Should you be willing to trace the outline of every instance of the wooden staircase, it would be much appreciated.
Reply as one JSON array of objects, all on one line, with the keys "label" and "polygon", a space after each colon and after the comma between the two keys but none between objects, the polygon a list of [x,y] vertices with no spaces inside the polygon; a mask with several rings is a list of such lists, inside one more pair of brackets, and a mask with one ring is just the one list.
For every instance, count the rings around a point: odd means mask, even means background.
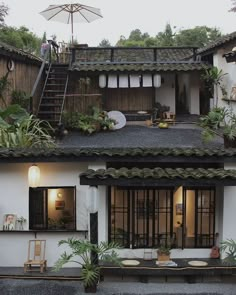
[{"label": "wooden staircase", "polygon": [[61,124],[61,119],[64,106],[65,97],[67,89],[68,81],[68,65],[64,64],[50,64],[48,69],[46,78],[41,97],[40,102],[38,109],[37,116],[39,119],[48,121],[54,128]]}]

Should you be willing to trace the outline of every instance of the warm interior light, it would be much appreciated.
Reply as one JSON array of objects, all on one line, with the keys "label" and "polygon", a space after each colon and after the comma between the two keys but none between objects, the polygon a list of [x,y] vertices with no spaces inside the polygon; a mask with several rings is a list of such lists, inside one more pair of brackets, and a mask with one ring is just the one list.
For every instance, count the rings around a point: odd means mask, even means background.
[{"label": "warm interior light", "polygon": [[40,180],[40,170],[38,166],[34,164],[34,165],[31,166],[28,171],[28,179],[29,187],[33,187],[34,188],[39,186]]}]

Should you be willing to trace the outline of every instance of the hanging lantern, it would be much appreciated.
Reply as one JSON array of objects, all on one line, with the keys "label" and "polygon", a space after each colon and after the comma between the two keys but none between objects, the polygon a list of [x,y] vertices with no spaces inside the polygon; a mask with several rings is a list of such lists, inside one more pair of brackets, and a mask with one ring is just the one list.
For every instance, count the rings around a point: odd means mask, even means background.
[{"label": "hanging lantern", "polygon": [[87,203],[87,208],[90,213],[96,213],[98,210],[98,188],[95,186],[90,186],[88,190]]},{"label": "hanging lantern", "polygon": [[40,180],[40,170],[38,166],[34,164],[34,165],[31,166],[28,171],[28,179],[29,187],[35,188],[39,186]]},{"label": "hanging lantern", "polygon": [[99,87],[101,88],[105,88],[106,86],[106,75],[102,74],[100,75],[99,76]]},{"label": "hanging lantern", "polygon": [[155,88],[159,88],[161,85],[161,76],[159,74],[155,74],[153,78],[153,83]]}]

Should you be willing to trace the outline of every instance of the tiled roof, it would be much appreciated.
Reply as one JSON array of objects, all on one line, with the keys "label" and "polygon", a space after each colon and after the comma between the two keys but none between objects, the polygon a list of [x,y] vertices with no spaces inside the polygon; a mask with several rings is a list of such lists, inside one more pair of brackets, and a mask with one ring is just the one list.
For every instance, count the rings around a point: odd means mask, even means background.
[{"label": "tiled roof", "polygon": [[11,55],[19,56],[21,58],[25,58],[31,60],[37,61],[38,62],[42,62],[41,58],[38,57],[32,54],[26,52],[13,46],[6,44],[2,42],[0,42],[0,52],[8,56],[13,56]]},{"label": "tiled roof", "polygon": [[236,170],[225,170],[221,168],[216,169],[214,168],[210,168],[206,169],[202,168],[158,168],[152,168],[154,169],[146,168],[133,168],[129,169],[125,167],[118,169],[112,168],[104,169],[100,169],[96,170],[90,169],[85,172],[80,174],[80,176],[89,179],[105,179],[110,178],[115,179],[124,178],[133,179],[131,178],[147,179],[149,178],[158,180],[163,178],[168,179],[189,179],[187,178],[196,179],[221,179],[219,180],[227,179],[231,179],[236,180]]},{"label": "tiled roof", "polygon": [[187,71],[200,70],[205,69],[207,65],[203,63],[197,62],[178,62],[154,63],[156,62],[150,63],[118,63],[120,64],[114,63],[87,63],[81,62],[83,63],[74,63],[72,66],[71,70],[76,70],[82,72],[86,72],[91,71],[96,72],[96,71],[100,72],[121,71],[119,72],[126,71],[142,72],[145,71],[157,72],[168,71]]},{"label": "tiled roof", "polygon": [[185,158],[193,158],[200,159],[205,157],[208,158],[229,158],[236,157],[236,149],[230,149],[226,150],[222,149],[208,149],[186,148],[96,148],[67,148],[37,149],[8,149],[0,148],[0,161],[10,161],[8,160],[17,161],[21,160],[26,161],[32,161],[32,159],[39,161],[56,161],[61,159],[68,160],[75,160],[95,158],[100,158],[104,159],[111,160],[111,158],[128,158],[132,159],[151,158],[163,158],[167,157],[178,158],[178,157]]},{"label": "tiled roof", "polygon": [[186,59],[188,57],[193,55],[193,48],[187,48],[181,47],[177,48],[173,47],[153,47],[145,48],[137,47],[110,47],[106,48],[96,47],[88,48],[82,48],[76,49],[76,57],[75,55],[76,62],[82,61],[89,62],[103,62],[107,61],[112,62],[121,62],[125,63],[134,62],[156,61],[159,62],[178,61]]},{"label": "tiled roof", "polygon": [[232,41],[236,41],[236,32],[234,32],[223,36],[219,38],[213,42],[209,43],[208,45],[204,47],[199,49],[198,52],[200,54],[204,53],[208,51],[214,50],[214,49],[223,45]]}]

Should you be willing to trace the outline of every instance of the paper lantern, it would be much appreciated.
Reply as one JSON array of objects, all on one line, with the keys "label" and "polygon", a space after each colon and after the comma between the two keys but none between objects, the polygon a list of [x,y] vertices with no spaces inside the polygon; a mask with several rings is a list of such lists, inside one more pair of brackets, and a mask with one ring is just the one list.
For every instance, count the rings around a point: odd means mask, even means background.
[{"label": "paper lantern", "polygon": [[106,86],[106,75],[102,74],[100,75],[99,76],[99,87],[101,88],[105,88]]},{"label": "paper lantern", "polygon": [[40,180],[40,170],[38,166],[34,164],[34,165],[31,166],[28,171],[28,179],[29,187],[35,188],[39,186]]},{"label": "paper lantern", "polygon": [[159,88],[161,85],[161,76],[159,74],[155,74],[153,78],[153,83],[155,88]]},{"label": "paper lantern", "polygon": [[96,213],[98,210],[98,188],[95,186],[90,186],[88,190],[87,207],[88,211],[91,213]]}]

